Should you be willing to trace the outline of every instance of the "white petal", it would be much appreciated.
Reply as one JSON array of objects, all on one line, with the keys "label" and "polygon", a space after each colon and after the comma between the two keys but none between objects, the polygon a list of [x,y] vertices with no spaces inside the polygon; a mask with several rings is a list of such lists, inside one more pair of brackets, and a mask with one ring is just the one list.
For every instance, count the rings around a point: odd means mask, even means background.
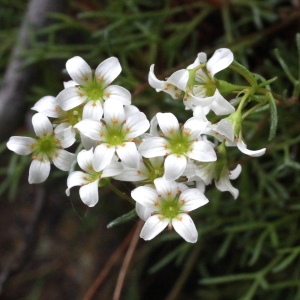
[{"label": "white petal", "polygon": [[203,122],[208,122],[207,118],[206,116],[209,111],[209,107],[208,110],[206,106],[206,108],[199,105],[199,106],[194,107],[193,112],[193,116],[198,118]]},{"label": "white petal", "polygon": [[208,123],[209,122],[204,122],[199,119],[200,118],[192,117],[185,122],[184,126],[184,130],[189,129],[189,138],[190,140],[194,140],[199,137],[199,136],[204,130],[207,127]]},{"label": "white petal", "polygon": [[180,194],[179,201],[180,201],[184,200],[184,204],[181,209],[187,212],[194,210],[208,203],[208,200],[202,192],[198,189],[194,188],[190,188],[190,189],[184,191]]},{"label": "white petal", "polygon": [[48,118],[44,114],[40,113],[35,113],[37,114],[33,115],[32,120],[33,127],[35,132],[38,137],[41,137],[45,135],[49,135],[53,133],[53,127],[51,123]]},{"label": "white petal", "polygon": [[136,210],[137,214],[142,220],[146,221],[151,215],[152,211],[144,206],[137,202],[136,203]]},{"label": "white petal", "polygon": [[237,198],[239,194],[239,190],[233,187],[229,179],[228,175],[228,171],[226,170],[221,175],[218,181],[216,180],[215,179],[215,184],[217,189],[223,192],[226,191],[230,192],[234,198],[235,199]]},{"label": "white petal", "polygon": [[52,96],[45,96],[36,102],[34,106],[31,109],[44,114],[45,115],[49,117],[56,118],[60,117],[59,116],[59,110],[57,109],[56,102],[56,98]]},{"label": "white petal", "polygon": [[108,145],[104,143],[99,145],[95,148],[95,150],[93,158],[93,167],[96,172],[100,172],[101,171],[108,165],[109,165],[115,152],[115,147],[111,147]]},{"label": "white petal", "polygon": [[89,175],[81,171],[75,171],[70,174],[67,179],[67,187],[66,192],[67,196],[70,196],[70,189],[75,186],[81,186],[86,184],[90,182],[86,179],[85,179]]},{"label": "white petal", "polygon": [[96,205],[98,201],[99,197],[98,192],[98,186],[99,180],[95,180],[94,182],[87,184],[81,187],[79,190],[80,197],[81,199],[87,206],[92,207]]},{"label": "white petal", "polygon": [[111,163],[107,166],[104,169],[102,173],[102,178],[115,176],[121,173],[123,170],[124,169],[122,163],[121,163],[116,160],[112,159]]},{"label": "white petal", "polygon": [[189,158],[197,160],[201,162],[207,162],[216,161],[217,159],[216,153],[215,152],[213,148],[208,141],[195,141],[191,146],[191,150],[186,154],[190,157]]},{"label": "white petal", "polygon": [[88,137],[81,133],[80,134],[80,139],[83,146],[86,150],[90,150],[91,148],[95,148],[97,146],[98,142]]},{"label": "white petal", "polygon": [[111,126],[115,126],[117,124],[121,125],[124,121],[125,119],[125,115],[123,106],[120,101],[109,99],[105,101],[104,106],[104,119],[107,125]]},{"label": "white petal", "polygon": [[68,127],[62,130],[58,129],[58,131],[57,132],[55,128],[55,137],[60,140],[60,146],[63,148],[67,148],[74,144],[75,140],[75,135],[76,133],[73,127],[71,126]]},{"label": "white petal", "polygon": [[226,68],[232,63],[233,59],[234,59],[233,54],[230,49],[224,48],[220,48],[215,51],[212,57],[208,60],[207,65],[207,69],[210,73],[213,78],[215,74],[222,70]]},{"label": "white petal", "polygon": [[172,219],[172,224],[176,232],[186,240],[187,242],[194,243],[197,241],[198,237],[198,233],[194,223],[190,216],[186,214],[179,214],[177,218]]},{"label": "white petal", "polygon": [[217,115],[225,115],[233,113],[235,110],[235,109],[220,93],[216,88],[216,90],[214,96],[214,100],[210,106],[210,109]]},{"label": "white petal", "polygon": [[102,123],[98,121],[94,120],[86,119],[81,121],[74,126],[74,128],[76,128],[83,134],[91,139],[99,141],[100,139],[100,135],[102,128]]},{"label": "white petal", "polygon": [[91,119],[99,121],[102,118],[103,114],[103,109],[102,102],[99,100],[95,101],[89,101],[84,105],[82,117],[84,119]]},{"label": "white petal", "polygon": [[124,144],[117,147],[116,150],[117,153],[123,164],[128,167],[133,168],[138,168],[139,165],[140,155],[138,151],[134,142],[125,142]]},{"label": "white petal", "polygon": [[69,171],[73,162],[75,158],[75,154],[74,154],[62,149],[58,149],[52,157],[53,164],[58,168],[64,171]]},{"label": "white petal", "polygon": [[27,155],[31,153],[32,153],[33,149],[32,147],[36,142],[36,140],[32,138],[28,137],[18,136],[12,136],[14,137],[10,137],[9,141],[7,143],[7,148],[12,151],[20,155]]},{"label": "white petal", "polygon": [[191,99],[191,104],[192,102],[193,107],[201,106],[204,107],[212,104],[215,99],[215,97],[213,96],[207,97],[205,93],[205,97],[202,96],[195,93],[194,95],[190,93],[188,94]]},{"label": "white petal", "polygon": [[132,181],[130,182],[140,181],[144,180],[148,178],[147,175],[141,172],[139,172],[139,170],[135,168],[126,168],[118,175],[113,177],[114,179],[122,181]]},{"label": "white petal", "polygon": [[148,76],[148,80],[151,87],[156,89],[157,93],[158,92],[164,89],[165,83],[165,81],[158,80],[156,76],[154,74],[154,65],[153,63],[150,67],[149,75]]},{"label": "white petal", "polygon": [[171,154],[166,157],[164,165],[165,170],[164,177],[166,180],[170,181],[178,179],[181,176],[184,171],[187,164],[187,160],[185,156],[183,155]]},{"label": "white petal", "polygon": [[157,208],[155,205],[158,199],[158,195],[157,191],[150,187],[146,186],[142,186],[134,189],[131,193],[131,197],[137,202],[151,210],[151,212],[155,211]]},{"label": "white petal", "polygon": [[165,136],[170,137],[174,136],[174,132],[175,133],[179,132],[179,123],[176,117],[171,113],[157,113],[156,115],[159,126]]},{"label": "white petal", "polygon": [[64,88],[72,87],[76,87],[74,86],[79,85],[73,80],[69,80],[71,81],[63,82]]},{"label": "white petal", "polygon": [[63,110],[67,111],[78,106],[83,103],[87,99],[86,95],[81,94],[80,90],[76,87],[68,87],[60,92],[57,97],[56,100],[57,105],[63,109]]},{"label": "white petal", "polygon": [[118,59],[115,57],[110,57],[98,65],[97,69],[95,71],[95,76],[96,76],[98,80],[102,81],[104,84],[104,86],[108,86],[120,73],[122,69]]},{"label": "white petal", "polygon": [[92,165],[93,157],[94,156],[93,149],[87,150],[83,149],[78,153],[77,158],[78,165],[79,165],[81,169],[88,173],[91,173],[92,170],[90,169]]},{"label": "white petal", "polygon": [[119,101],[121,103],[124,105],[128,105],[131,104],[131,96],[130,92],[126,89],[120,86],[115,85],[111,85],[107,87],[106,87],[104,91],[104,97],[103,95],[104,100],[110,99]]},{"label": "white petal", "polygon": [[176,86],[181,90],[185,91],[186,90],[186,86],[189,78],[189,73],[186,69],[182,69],[175,72],[167,79],[167,83],[168,82]]},{"label": "white petal", "polygon": [[240,174],[242,170],[242,168],[240,164],[238,164],[235,169],[230,171],[229,174],[229,179],[232,180],[236,179]]},{"label": "white petal", "polygon": [[86,62],[85,60],[78,56],[75,56],[67,61],[66,66],[66,68],[71,78],[78,84],[84,86],[88,83],[92,81],[92,71],[90,67]]},{"label": "white petal", "polygon": [[201,64],[201,63],[205,63],[207,61],[207,57],[206,53],[202,52],[200,53],[198,53],[197,57],[193,64],[189,65],[187,68],[187,69],[191,69],[195,68]]},{"label": "white petal", "polygon": [[254,157],[258,157],[264,155],[266,148],[263,148],[259,150],[255,150],[255,151],[247,149],[247,147],[245,143],[240,139],[239,138],[237,145],[238,149],[243,153],[250,156]]},{"label": "white petal", "polygon": [[150,125],[150,124],[146,117],[144,113],[140,112],[139,112],[129,116],[126,120],[126,124],[124,124],[124,127],[128,133],[126,135],[127,138],[134,138],[139,136],[143,133],[144,133],[149,129]]},{"label": "white petal", "polygon": [[164,138],[158,137],[152,137],[154,138],[150,138],[142,142],[138,149],[139,153],[143,156],[147,158],[148,158],[159,156],[163,156],[170,152],[165,148],[167,142]]},{"label": "white petal", "polygon": [[166,228],[169,222],[168,219],[160,219],[163,217],[159,215],[153,215],[155,216],[150,216],[147,220],[141,231],[140,236],[142,238],[145,240],[151,240]]},{"label": "white petal", "polygon": [[48,178],[50,171],[50,164],[49,160],[43,159],[45,160],[35,159],[31,163],[29,171],[29,176],[28,180],[30,184],[36,183],[40,183],[44,181]]},{"label": "white petal", "polygon": [[154,182],[158,195],[161,195],[162,198],[165,198],[171,196],[175,197],[179,189],[177,183],[174,181],[167,181],[166,179],[162,178],[158,178],[154,180]]},{"label": "white petal", "polygon": [[215,129],[216,132],[220,134],[225,136],[229,141],[233,141],[234,139],[234,131],[232,123],[226,118],[221,120],[220,120],[217,125]]}]

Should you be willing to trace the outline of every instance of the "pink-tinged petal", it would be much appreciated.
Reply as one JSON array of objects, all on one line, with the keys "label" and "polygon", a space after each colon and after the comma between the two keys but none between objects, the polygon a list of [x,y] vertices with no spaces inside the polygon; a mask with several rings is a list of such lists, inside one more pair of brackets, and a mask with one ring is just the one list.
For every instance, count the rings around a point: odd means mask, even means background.
[{"label": "pink-tinged petal", "polygon": [[6,145],[8,149],[20,155],[27,155],[31,153],[32,153],[34,145],[36,142],[36,140],[32,138],[28,137],[16,136],[14,136],[10,138]]},{"label": "pink-tinged petal", "polygon": [[220,93],[216,88],[216,90],[214,96],[214,100],[210,106],[210,109],[217,115],[225,115],[233,113],[235,110],[235,109]]},{"label": "pink-tinged petal", "polygon": [[234,141],[234,131],[232,123],[226,118],[221,120],[220,120],[217,125],[215,129],[215,131],[219,134],[220,134],[224,136],[230,141]]},{"label": "pink-tinged petal", "polygon": [[94,153],[93,154],[93,149],[87,150],[84,149],[80,151],[77,156],[77,160],[78,164],[82,170],[83,170],[87,173],[91,173],[92,170],[91,170]]},{"label": "pink-tinged petal", "polygon": [[189,73],[186,69],[182,69],[175,72],[167,79],[167,82],[172,84],[179,88],[179,89],[184,91],[186,90],[186,86],[189,79]]},{"label": "pink-tinged petal", "polygon": [[117,124],[121,125],[124,122],[125,118],[124,108],[120,101],[114,100],[109,99],[105,101],[104,106],[104,117],[105,123],[109,126],[114,126]]},{"label": "pink-tinged petal", "polygon": [[131,193],[131,197],[137,202],[151,210],[152,212],[156,210],[157,208],[155,205],[158,199],[158,195],[157,191],[150,187],[146,186],[142,186],[134,189]]},{"label": "pink-tinged petal", "polygon": [[106,87],[104,91],[104,97],[103,95],[104,100],[113,99],[111,100],[116,100],[123,104],[124,105],[130,105],[131,103],[131,96],[130,92],[126,89],[120,86],[115,85],[111,85],[107,87]]},{"label": "pink-tinged petal", "polygon": [[198,208],[208,203],[208,199],[205,196],[200,190],[195,188],[191,188],[182,192],[180,195],[179,200],[180,201],[184,203],[181,209],[187,212],[189,212]]},{"label": "pink-tinged petal", "polygon": [[237,143],[237,146],[240,151],[245,154],[254,157],[258,157],[264,155],[266,148],[263,148],[259,150],[251,150],[247,149],[247,147],[245,143],[240,139],[239,139]]},{"label": "pink-tinged petal", "polygon": [[127,132],[126,137],[128,139],[137,137],[144,133],[149,129],[150,125],[150,124],[146,117],[144,113],[140,112],[139,112],[129,116],[126,120],[126,122],[123,127],[126,131]]},{"label": "pink-tinged petal", "polygon": [[80,197],[84,204],[85,203],[87,206],[91,207],[95,206],[97,203],[99,198],[98,191],[98,186],[99,180],[95,180],[95,181],[85,185],[80,188],[79,191]]},{"label": "pink-tinged petal", "polygon": [[45,159],[40,159],[36,158],[38,159],[34,159],[31,164],[29,170],[29,176],[28,180],[30,184],[36,183],[40,183],[44,181],[48,178],[50,171],[50,164],[49,160]]},{"label": "pink-tinged petal", "polygon": [[95,71],[95,75],[97,79],[101,82],[103,82],[104,86],[108,86],[120,73],[122,69],[118,59],[115,57],[111,57],[101,62],[103,63],[99,64]]},{"label": "pink-tinged petal", "polygon": [[230,171],[229,174],[229,179],[231,180],[235,180],[240,174],[242,170],[242,168],[240,164],[238,164],[235,169]]},{"label": "pink-tinged petal", "polygon": [[35,133],[38,137],[41,137],[45,135],[51,135],[53,132],[53,127],[51,123],[48,118],[44,114],[40,113],[36,113],[32,118],[32,122]]},{"label": "pink-tinged petal", "polygon": [[45,96],[36,102],[34,106],[31,109],[36,111],[40,113],[42,113],[48,117],[57,118],[59,117],[59,109],[57,109],[56,100],[56,98],[52,96]]},{"label": "pink-tinged petal", "polygon": [[206,141],[195,141],[191,146],[191,148],[189,152],[187,154],[189,158],[197,160],[201,162],[209,162],[216,161],[217,159],[216,153],[210,143]]},{"label": "pink-tinged petal", "polygon": [[63,148],[67,148],[74,144],[75,140],[75,135],[76,133],[73,127],[71,126],[68,127],[62,130],[58,130],[57,133],[55,128],[55,136],[60,142],[60,146]]},{"label": "pink-tinged petal", "polygon": [[167,181],[170,181],[178,179],[182,174],[184,171],[187,164],[187,158],[183,155],[172,154],[167,156],[165,161],[164,166],[165,170],[164,177]]},{"label": "pink-tinged petal", "polygon": [[112,147],[104,143],[99,145],[95,148],[95,150],[93,158],[93,167],[96,172],[100,172],[101,171],[108,165],[109,165],[112,159],[115,152],[115,147]]},{"label": "pink-tinged petal", "polygon": [[103,126],[101,122],[99,121],[87,119],[81,121],[74,126],[74,128],[77,128],[81,133],[90,138],[94,140],[99,141],[101,140],[100,136],[101,132]]},{"label": "pink-tinged petal", "polygon": [[81,93],[81,91],[77,88],[79,87],[68,87],[60,92],[57,97],[56,100],[57,105],[64,110],[67,111],[76,107],[80,105],[86,101],[87,100],[87,96]]},{"label": "pink-tinged petal", "polygon": [[228,171],[226,169],[221,175],[218,181],[216,179],[215,182],[216,188],[222,192],[227,191],[231,193],[234,199],[238,199],[237,198],[239,194],[239,190],[233,187],[229,179],[228,175]]},{"label": "pink-tinged petal", "polygon": [[84,86],[91,82],[92,80],[92,71],[90,67],[86,62],[85,60],[78,56],[75,56],[67,61],[66,66],[66,68],[71,78],[78,84]]},{"label": "pink-tinged petal", "polygon": [[194,223],[190,216],[186,214],[179,214],[176,218],[172,219],[172,224],[176,232],[184,239],[188,242],[193,243],[197,242],[198,237],[198,233]]},{"label": "pink-tinged petal", "polygon": [[179,132],[179,123],[176,117],[171,113],[157,113],[156,115],[159,126],[166,137],[170,137],[174,136],[174,134]]},{"label": "pink-tinged petal", "polygon": [[208,122],[204,122],[199,119],[200,118],[192,117],[185,122],[183,132],[188,131],[190,140],[194,140],[200,136],[208,125]]},{"label": "pink-tinged petal", "polygon": [[168,144],[168,143],[164,138],[158,137],[152,137],[142,142],[138,149],[139,153],[143,156],[147,158],[150,158],[158,156],[163,156],[171,152],[166,148]]},{"label": "pink-tinged petal", "polygon": [[162,198],[171,197],[175,197],[178,191],[178,186],[176,182],[174,181],[167,181],[166,179],[162,178],[158,178],[154,180],[154,184],[156,188],[158,195],[161,195]]},{"label": "pink-tinged petal", "polygon": [[132,168],[138,168],[139,165],[140,155],[138,151],[134,142],[126,142],[121,145],[117,147],[116,146],[116,151],[119,157],[124,165],[125,166]]},{"label": "pink-tinged petal", "polygon": [[190,65],[186,68],[189,69],[193,69],[200,65],[201,64],[206,62],[207,61],[207,57],[206,53],[202,52],[200,53],[198,53],[197,57],[193,64]]},{"label": "pink-tinged petal", "polygon": [[139,236],[145,240],[151,240],[166,228],[169,222],[169,220],[167,219],[162,219],[164,218],[160,215],[155,215],[149,217],[143,227]]},{"label": "pink-tinged petal", "polygon": [[90,182],[88,179],[89,175],[81,171],[75,171],[70,174],[67,179],[67,184],[66,195],[69,196],[70,196],[70,189],[75,186],[80,186],[88,184]]},{"label": "pink-tinged petal", "polygon": [[220,48],[215,51],[212,57],[208,60],[207,65],[207,69],[210,73],[213,78],[215,74],[222,70],[226,68],[232,63],[234,58],[233,54],[230,49],[224,48]]},{"label": "pink-tinged petal", "polygon": [[123,171],[124,167],[123,167],[122,163],[121,163],[116,160],[112,159],[111,163],[107,166],[104,169],[102,173],[102,178],[115,176],[119,174]]},{"label": "pink-tinged petal", "polygon": [[102,104],[100,100],[94,101],[90,100],[92,101],[89,101],[84,105],[82,117],[84,119],[90,119],[100,121],[103,115],[103,108]]},{"label": "pink-tinged petal", "polygon": [[58,149],[52,157],[53,164],[59,169],[63,170],[64,171],[69,171],[73,162],[75,158],[75,154],[74,154],[62,149]]},{"label": "pink-tinged petal", "polygon": [[146,221],[151,215],[152,211],[144,206],[137,202],[136,203],[136,212],[139,217],[143,220]]}]

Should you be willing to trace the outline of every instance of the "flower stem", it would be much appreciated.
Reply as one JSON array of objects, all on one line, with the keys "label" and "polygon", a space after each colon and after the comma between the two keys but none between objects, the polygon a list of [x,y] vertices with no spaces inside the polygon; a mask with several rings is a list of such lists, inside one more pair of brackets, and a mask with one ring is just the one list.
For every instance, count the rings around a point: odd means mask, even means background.
[{"label": "flower stem", "polygon": [[110,188],[111,192],[112,191],[123,199],[127,201],[132,204],[135,204],[135,202],[132,198],[128,196],[124,193],[120,191],[117,187],[110,182],[109,183],[107,186]]}]

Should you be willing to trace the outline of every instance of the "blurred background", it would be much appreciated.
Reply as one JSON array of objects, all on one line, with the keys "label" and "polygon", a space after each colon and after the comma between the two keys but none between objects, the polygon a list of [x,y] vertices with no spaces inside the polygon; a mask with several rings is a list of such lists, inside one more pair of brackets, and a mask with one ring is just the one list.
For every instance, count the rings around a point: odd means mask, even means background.
[{"label": "blurred background", "polygon": [[[296,35],[300,30],[300,0],[211,0],[203,1],[181,0],[154,1],[142,0],[84,0],[42,0],[18,1],[0,0],[0,225],[0,298],[5,300],[64,299],[115,299],[136,300],[157,299],[191,299],[218,300],[251,299],[300,299],[300,175],[299,151],[300,133],[299,77],[300,37],[297,46]],[[137,218],[107,230],[107,225],[116,218],[132,210],[132,206],[106,189],[99,189],[100,201],[94,208],[88,208],[81,201],[75,187],[69,198],[65,194],[67,173],[54,169],[46,182],[39,185],[28,185],[29,157],[15,155],[6,148],[7,139],[13,135],[32,135],[31,118],[34,112],[30,109],[38,99],[46,95],[56,96],[63,88],[63,81],[70,80],[65,68],[66,60],[77,55],[83,57],[93,69],[109,56],[117,56],[124,70],[114,83],[126,87],[133,95],[132,103],[151,118],[158,112],[174,112],[183,123],[191,115],[184,108],[181,100],[175,101],[166,94],[157,92],[148,86],[147,79],[150,65],[155,63],[155,73],[159,79],[163,79],[179,68],[184,68],[196,58],[198,52],[206,52],[209,58],[215,50],[222,47],[230,48],[238,62],[267,79],[278,77],[271,87],[277,93],[278,127],[275,138],[269,141],[270,115],[268,108],[248,117],[243,124],[243,134],[250,150],[267,147],[267,153],[259,158],[250,158],[231,148],[228,154],[231,169],[240,163],[243,169],[239,178],[231,183],[241,192],[236,201],[228,192],[221,193],[212,185],[207,188],[206,195],[211,202],[191,214],[199,233],[197,244],[186,243],[173,231],[166,231],[147,243],[138,237],[142,224]],[[244,80],[225,71],[220,74],[223,79],[242,84]],[[128,195],[135,186],[115,181],[118,188]],[[276,48],[289,68],[284,70],[275,53]]]}]

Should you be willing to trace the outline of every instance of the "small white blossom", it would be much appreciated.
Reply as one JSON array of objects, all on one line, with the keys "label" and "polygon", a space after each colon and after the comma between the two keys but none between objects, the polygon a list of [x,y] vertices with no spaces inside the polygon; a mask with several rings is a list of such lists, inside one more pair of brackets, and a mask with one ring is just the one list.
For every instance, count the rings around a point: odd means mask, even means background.
[{"label": "small white blossom", "polygon": [[95,206],[99,200],[98,191],[99,184],[102,178],[111,177],[121,173],[123,169],[122,164],[116,160],[112,159],[109,165],[107,165],[104,169],[97,171],[94,170],[92,164],[94,154],[92,149],[88,150],[90,151],[84,150],[80,151],[77,157],[77,161],[82,170],[86,172],[79,171],[75,171],[70,174],[67,180],[67,187],[66,193],[69,197],[70,193],[70,188],[77,186],[81,186],[79,190],[80,197],[84,203],[90,207]]},{"label": "small white blossom", "polygon": [[74,135],[70,127],[60,131],[53,130],[53,126],[47,117],[41,113],[37,113],[32,118],[33,127],[37,137],[36,139],[28,137],[14,136],[10,138],[7,144],[8,149],[20,155],[27,155],[32,153],[32,162],[29,171],[29,183],[40,183],[46,180],[49,175],[51,161],[58,168],[65,171],[69,170],[74,159],[75,155],[64,150],[62,150],[72,145],[75,141]]},{"label": "small white blossom", "polygon": [[151,187],[147,186],[138,187],[132,191],[131,196],[140,205],[136,205],[138,213],[146,222],[140,234],[140,237],[146,240],[151,240],[168,226],[169,229],[174,228],[177,233],[184,238],[188,242],[193,243],[197,242],[198,234],[197,230],[189,214],[187,213],[198,208],[208,203],[208,199],[197,189],[186,189],[182,191],[176,182],[172,181],[167,181],[163,178],[159,178],[154,180],[155,189]]},{"label": "small white blossom", "polygon": [[113,80],[121,73],[121,67],[117,57],[111,57],[99,64],[94,72],[87,63],[80,56],[75,56],[67,61],[66,68],[70,76],[75,81],[65,86],[67,86],[57,97],[57,103],[63,110],[68,111],[80,105],[84,104],[82,115],[82,119],[89,119],[100,120],[103,114],[103,103],[108,99],[119,100],[122,104],[127,105],[131,103],[131,96],[128,90],[120,86],[114,85],[110,85]]},{"label": "small white blossom", "polygon": [[189,118],[184,125],[180,126],[176,117],[171,113],[157,113],[157,118],[158,124],[162,132],[162,137],[151,137],[143,141],[138,150],[142,156],[149,158],[159,156],[166,156],[164,164],[165,171],[164,178],[171,181],[176,179],[181,176],[184,171],[187,164],[187,158],[194,159],[198,161],[216,161],[216,156],[215,151],[211,145],[205,141],[201,140],[200,135],[206,126],[206,122],[202,122],[197,118]]}]

